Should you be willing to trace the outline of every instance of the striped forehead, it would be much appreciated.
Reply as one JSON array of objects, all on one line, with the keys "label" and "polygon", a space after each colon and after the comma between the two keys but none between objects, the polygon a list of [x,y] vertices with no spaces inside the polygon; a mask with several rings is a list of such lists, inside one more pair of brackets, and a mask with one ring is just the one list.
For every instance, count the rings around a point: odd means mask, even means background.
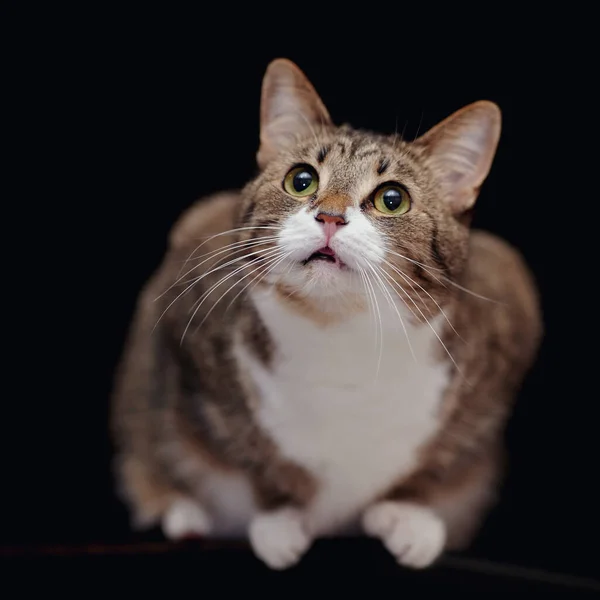
[{"label": "striped forehead", "polygon": [[321,186],[331,192],[342,193],[361,196],[370,192],[373,186],[380,182],[392,163],[393,157],[389,148],[370,141],[358,138],[353,140],[339,140],[329,143],[325,143],[316,148],[311,149],[319,172]]}]

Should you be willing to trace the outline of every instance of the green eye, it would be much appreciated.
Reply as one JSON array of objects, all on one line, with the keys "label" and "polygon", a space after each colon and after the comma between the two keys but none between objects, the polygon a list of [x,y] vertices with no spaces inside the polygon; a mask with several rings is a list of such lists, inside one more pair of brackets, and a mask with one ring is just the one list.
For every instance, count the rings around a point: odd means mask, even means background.
[{"label": "green eye", "polygon": [[305,197],[314,193],[318,187],[318,175],[312,167],[306,165],[302,165],[294,168],[289,171],[284,180],[283,186],[286,192],[291,195],[297,197]]},{"label": "green eye", "polygon": [[410,208],[411,204],[410,197],[407,191],[401,187],[396,185],[388,185],[379,189],[375,194],[373,202],[376,209],[382,214],[390,216],[398,216],[406,213]]}]

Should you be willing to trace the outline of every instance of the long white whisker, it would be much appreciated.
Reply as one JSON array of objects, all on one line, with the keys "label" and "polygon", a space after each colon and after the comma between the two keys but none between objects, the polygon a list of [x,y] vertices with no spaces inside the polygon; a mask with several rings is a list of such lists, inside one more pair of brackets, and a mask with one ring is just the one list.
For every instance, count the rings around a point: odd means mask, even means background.
[{"label": "long white whisker", "polygon": [[201,255],[186,259],[185,263],[193,261],[198,260],[207,256],[214,255],[225,251],[231,249],[249,244],[257,244],[264,243],[267,241],[273,241],[279,239],[278,236],[262,236],[250,238],[246,240],[239,240],[225,246],[217,248]]},{"label": "long white whisker", "polygon": [[362,280],[366,295],[368,299],[369,314],[373,320],[373,323],[375,323],[375,314],[369,289],[366,282],[366,276],[365,271],[362,267],[358,267],[360,275]]},{"label": "long white whisker", "polygon": [[369,266],[376,277],[380,286],[382,290],[386,295],[388,299],[388,301],[395,311],[400,321],[403,330],[407,340],[408,345],[414,360],[418,365],[418,362],[415,354],[405,325],[401,315],[396,304],[393,300],[391,295],[381,277],[373,267],[370,263]]},{"label": "long white whisker", "polygon": [[398,296],[405,306],[411,313],[416,320],[419,321],[419,317],[417,315],[411,307],[406,301],[403,296],[400,295],[395,287],[398,287],[403,294],[410,299],[410,297],[404,288],[397,282],[382,268],[378,267],[381,273],[385,278],[389,285],[390,284],[391,288]]},{"label": "long white whisker", "polygon": [[365,272],[366,279],[367,283],[371,290],[374,301],[375,308],[377,313],[379,330],[379,350],[377,367],[375,381],[377,381],[379,375],[382,357],[383,347],[383,331],[381,314],[378,301],[376,295],[374,288],[370,279],[368,273]]},{"label": "long white whisker", "polygon": [[395,268],[393,264],[384,259],[383,259],[386,264],[396,273],[400,275],[409,286],[413,292],[419,300],[428,311],[431,317],[433,316],[433,312],[427,305],[419,293],[416,289],[401,270]]},{"label": "long white whisker", "polygon": [[206,236],[202,236],[196,239],[206,239],[196,249],[200,247],[209,241],[217,237],[242,231],[254,230],[258,229],[279,230],[283,229],[283,226],[248,226],[244,227],[235,228],[217,233],[212,235]]},{"label": "long white whisker", "polygon": [[249,254],[239,257],[220,266],[212,269],[193,279],[191,283],[183,291],[179,293],[173,301],[171,301],[161,314],[153,328],[154,331],[163,317],[175,302],[190,290],[201,280],[207,276],[228,266],[254,255],[277,250],[277,248],[266,248],[268,249],[259,250]]},{"label": "long white whisker", "polygon": [[436,277],[431,271],[437,271],[440,273],[444,273],[443,269],[431,266],[406,256],[393,250],[389,248],[386,248],[386,252],[387,252],[411,263],[417,265],[425,270],[433,276],[431,277]]},{"label": "long white whisker", "polygon": [[418,283],[400,269],[388,261],[384,259],[384,262],[389,266],[406,281],[408,282],[410,286],[417,295],[422,303],[423,300],[415,289],[412,284],[414,284],[420,288],[435,304],[453,331],[462,341],[465,341],[459,333],[455,328],[442,308],[432,295],[422,286]]},{"label": "long white whisker", "polygon": [[[282,249],[276,248],[271,248],[258,252],[258,251],[251,254],[263,254],[253,259],[249,263],[239,266],[233,271],[224,276],[201,295],[199,299],[192,305],[191,311],[194,307],[196,303],[203,299],[205,295],[209,295],[215,289],[220,285],[242,271],[249,266],[261,261],[272,257],[280,253]],[[245,256],[241,258],[247,258]]]},{"label": "long white whisker", "polygon": [[479,299],[487,301],[499,305],[506,306],[506,303],[492,298],[487,297],[472,291],[455,282],[447,277],[443,276],[446,281],[450,284],[462,291],[470,295]]},{"label": "long white whisker", "polygon": [[[221,236],[231,234],[240,231],[252,230],[259,229],[280,230],[283,228],[280,226],[249,226],[243,227],[235,228],[217,233],[212,235],[206,236],[202,236],[196,239],[204,239],[205,241],[198,245],[190,254],[188,258],[184,263],[184,264],[188,262],[192,258],[196,251],[211,240]],[[179,277],[179,274],[176,276]]]},{"label": "long white whisker", "polygon": [[369,314],[372,320],[375,330],[374,349],[377,349],[378,339],[377,322],[373,298],[372,295],[372,291],[368,284],[366,272],[362,267],[358,267],[363,283],[366,295],[368,299]]},{"label": "long white whisker", "polygon": [[[276,262],[269,267],[254,284],[254,288],[262,281],[280,264],[289,258],[291,252],[287,252],[281,259]],[[290,261],[293,267],[294,261]],[[288,269],[289,271],[289,266]]]},{"label": "long white whisker", "polygon": [[181,280],[193,271],[197,269],[202,265],[219,255],[231,251],[231,255],[235,254],[240,251],[250,247],[266,244],[266,243],[279,239],[275,236],[266,236],[259,238],[254,238],[250,240],[245,240],[241,242],[236,242],[225,247],[216,249],[195,259],[188,258],[186,262],[193,260],[198,260],[204,256],[210,255],[210,256],[190,269],[182,275],[180,275],[183,268],[179,270],[176,281],[160,295],[154,300],[157,300],[175,286],[179,284]]},{"label": "long white whisker", "polygon": [[[280,259],[276,257],[274,260],[274,264],[270,262],[267,266],[267,270],[263,273],[260,273],[247,284],[243,287],[241,291],[237,293],[235,297],[231,300],[226,309],[226,313],[228,311],[235,301],[247,288],[256,281],[256,284],[260,282],[255,280],[262,276],[261,282],[265,277],[284,260],[292,253],[287,251]],[[262,265],[263,267],[266,265]]]},{"label": "long white whisker", "polygon": [[505,303],[499,301],[482,295],[472,291],[457,283],[455,281],[443,274],[444,270],[442,269],[430,266],[410,258],[392,250],[390,248],[386,248],[387,252],[414,264],[419,266],[424,270],[442,286],[446,287],[445,283],[440,279],[431,271],[437,271],[441,274],[438,276],[445,280],[445,282],[477,298],[497,304],[504,305]]},{"label": "long white whisker", "polygon": [[[462,371],[451,354],[446,345],[441,338],[437,332],[418,305],[407,293],[407,296],[411,301],[417,309],[425,321],[431,329],[438,340],[461,376],[462,376],[465,381],[467,381]],[[397,282],[393,282],[397,285],[400,284]],[[403,289],[404,293],[407,292]]]},{"label": "long white whisker", "polygon": [[[219,286],[232,276],[233,274],[230,275],[222,279],[209,290],[204,296],[198,304],[188,322],[183,332],[180,343],[182,344],[185,336],[195,316],[202,305],[208,298],[214,289]],[[258,265],[257,267],[233,283],[218,299],[211,307],[203,319],[198,327],[200,327],[206,320],[223,297],[232,289],[242,281],[253,274],[259,269],[266,265]],[[268,265],[271,261],[276,260],[280,257],[279,253],[277,256],[261,257],[256,259],[254,263],[266,261]]]},{"label": "long white whisker", "polygon": [[271,247],[256,250],[242,255],[228,261],[224,263],[218,264],[214,267],[201,275],[192,279],[196,282],[213,273],[221,270],[227,267],[244,260],[252,256],[263,254],[269,252],[278,250],[278,247],[269,246]]},{"label": "long white whisker", "polygon": [[462,291],[480,299],[501,305],[505,305],[505,303],[482,295],[472,291],[459,284],[450,278],[443,274],[444,270],[443,269],[434,267],[418,261],[397,252],[386,246],[386,252],[387,252],[414,264],[420,267],[424,270],[443,287],[446,287],[445,283],[440,279],[436,275],[433,271],[437,271],[444,280],[451,285]]},{"label": "long white whisker", "polygon": [[[428,273],[439,283],[444,287],[446,287],[444,283],[439,279],[436,276],[430,269],[438,271],[443,272],[443,270],[432,267],[403,255],[393,250],[386,245],[385,249],[387,253],[397,256],[420,267]],[[376,248],[375,244],[366,241],[366,245],[371,247]]]}]

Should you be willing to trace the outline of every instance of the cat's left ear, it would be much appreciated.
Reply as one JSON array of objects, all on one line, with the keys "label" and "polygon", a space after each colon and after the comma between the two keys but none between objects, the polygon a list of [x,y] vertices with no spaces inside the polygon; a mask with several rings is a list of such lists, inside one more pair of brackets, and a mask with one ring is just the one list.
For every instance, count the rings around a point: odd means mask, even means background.
[{"label": "cat's left ear", "polygon": [[301,138],[314,135],[323,126],[331,125],[329,113],[312,85],[299,68],[288,59],[276,59],[269,64],[263,80],[260,115],[260,147],[257,155],[258,167],[262,168],[280,152],[295,144]]},{"label": "cat's left ear", "polygon": [[455,214],[459,214],[471,208],[475,202],[481,185],[488,174],[496,151],[501,129],[501,113],[498,105],[488,101],[479,101],[462,108],[440,123],[416,140],[416,144],[424,146],[429,156],[430,162],[446,191],[448,199]]}]

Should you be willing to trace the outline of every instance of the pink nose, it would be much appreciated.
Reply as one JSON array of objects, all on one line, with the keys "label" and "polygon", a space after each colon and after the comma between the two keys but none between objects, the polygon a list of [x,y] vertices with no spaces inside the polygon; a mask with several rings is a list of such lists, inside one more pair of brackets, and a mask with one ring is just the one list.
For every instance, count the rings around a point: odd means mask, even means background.
[{"label": "pink nose", "polygon": [[321,212],[314,218],[323,224],[323,229],[326,236],[327,244],[328,244],[330,239],[333,237],[336,232],[338,227],[345,225],[346,223],[345,219],[341,215],[331,214]]}]

